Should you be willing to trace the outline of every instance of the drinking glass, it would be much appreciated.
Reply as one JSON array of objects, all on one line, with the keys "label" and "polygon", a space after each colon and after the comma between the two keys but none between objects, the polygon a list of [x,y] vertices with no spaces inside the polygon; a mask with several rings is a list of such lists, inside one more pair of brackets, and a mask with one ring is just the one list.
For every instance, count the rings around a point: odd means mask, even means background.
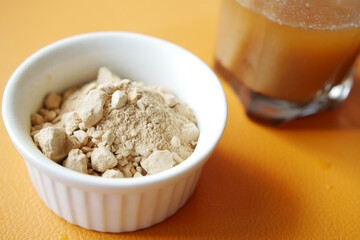
[{"label": "drinking glass", "polygon": [[354,68],[360,45],[359,31],[360,15],[360,0],[223,0],[220,13],[215,56],[215,68],[230,84],[240,98],[244,105],[248,116],[252,119],[262,123],[274,125],[329,109],[337,107],[346,99],[353,85]]}]

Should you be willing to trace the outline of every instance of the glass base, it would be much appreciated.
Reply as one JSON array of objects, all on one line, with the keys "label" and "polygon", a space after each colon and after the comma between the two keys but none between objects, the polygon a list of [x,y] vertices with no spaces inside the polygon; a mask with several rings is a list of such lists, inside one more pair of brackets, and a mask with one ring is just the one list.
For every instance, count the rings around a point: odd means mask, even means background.
[{"label": "glass base", "polygon": [[296,102],[268,97],[253,91],[245,86],[231,73],[218,62],[216,60],[215,65],[215,70],[227,80],[241,100],[245,107],[247,116],[254,121],[266,125],[279,125],[296,118],[303,117],[327,110],[339,107],[344,100],[348,97],[353,84],[353,74],[351,72],[344,81],[332,87],[324,87],[324,90],[313,99],[307,102]]}]

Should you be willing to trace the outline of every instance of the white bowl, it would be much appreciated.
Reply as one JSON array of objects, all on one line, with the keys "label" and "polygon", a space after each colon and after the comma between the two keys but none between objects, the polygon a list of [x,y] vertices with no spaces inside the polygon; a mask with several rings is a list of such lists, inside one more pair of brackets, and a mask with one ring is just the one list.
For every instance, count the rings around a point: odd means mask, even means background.
[{"label": "white bowl", "polygon": [[[2,114],[7,131],[16,148],[24,158],[31,179],[40,197],[53,212],[70,223],[89,229],[105,232],[124,232],[145,228],[162,221],[172,215],[184,205],[194,191],[203,166],[217,144],[224,130],[227,114],[226,100],[221,84],[210,68],[194,55],[180,47],[160,39],[139,34],[120,32],[102,32],[79,35],[61,40],[43,48],[31,56],[18,67],[9,80],[4,92],[2,106]],[[100,66],[106,66],[122,77],[152,85],[162,86],[172,90],[177,96],[192,108],[197,118],[200,134],[197,147],[192,155],[179,165],[158,174],[135,179],[108,179],[81,174],[67,169],[46,158],[36,147],[30,135],[30,115],[39,109],[46,94],[53,91],[60,92],[72,86],[94,79]]]}]

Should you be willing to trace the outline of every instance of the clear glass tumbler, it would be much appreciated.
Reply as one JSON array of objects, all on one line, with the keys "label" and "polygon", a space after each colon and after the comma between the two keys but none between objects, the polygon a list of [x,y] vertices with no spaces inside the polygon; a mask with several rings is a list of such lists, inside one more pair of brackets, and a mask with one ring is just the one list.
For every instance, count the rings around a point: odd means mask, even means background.
[{"label": "clear glass tumbler", "polygon": [[346,99],[352,87],[354,74],[354,68],[360,45],[359,31],[360,33],[360,0],[223,0],[220,14],[217,39],[215,68],[229,82],[244,104],[248,116],[252,119],[262,123],[276,125],[298,117],[306,116],[324,110],[336,107]]}]

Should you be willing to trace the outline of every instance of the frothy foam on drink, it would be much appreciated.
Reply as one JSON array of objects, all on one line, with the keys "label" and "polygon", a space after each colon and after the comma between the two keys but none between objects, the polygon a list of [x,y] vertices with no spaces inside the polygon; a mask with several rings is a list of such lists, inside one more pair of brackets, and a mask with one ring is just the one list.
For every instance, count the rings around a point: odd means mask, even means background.
[{"label": "frothy foam on drink", "polygon": [[239,4],[280,24],[309,29],[326,30],[337,30],[356,27],[360,26],[360,1],[352,0],[313,0],[315,1],[307,0],[290,1],[286,0],[236,0]]}]

